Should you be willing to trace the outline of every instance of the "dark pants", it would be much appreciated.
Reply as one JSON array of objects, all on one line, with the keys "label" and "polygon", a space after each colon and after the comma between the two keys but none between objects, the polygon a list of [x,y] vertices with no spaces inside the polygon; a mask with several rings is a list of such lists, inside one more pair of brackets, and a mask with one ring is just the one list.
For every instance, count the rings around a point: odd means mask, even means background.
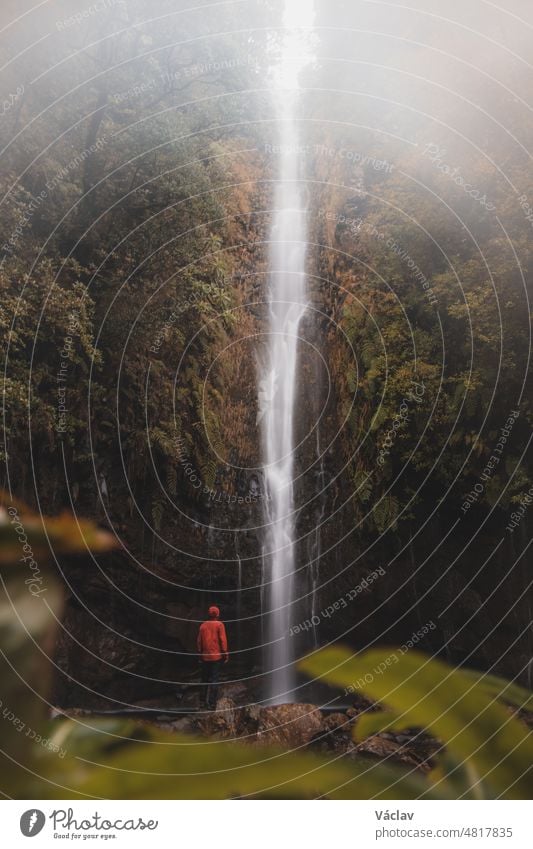
[{"label": "dark pants", "polygon": [[205,688],[203,696],[205,707],[212,708],[216,707],[220,672],[221,660],[216,661],[201,661],[201,680]]}]

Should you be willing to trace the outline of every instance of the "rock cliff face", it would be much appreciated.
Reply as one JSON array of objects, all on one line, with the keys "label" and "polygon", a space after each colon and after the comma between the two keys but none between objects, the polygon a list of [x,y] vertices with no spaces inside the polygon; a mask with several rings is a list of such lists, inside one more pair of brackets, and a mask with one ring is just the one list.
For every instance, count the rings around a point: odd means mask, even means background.
[{"label": "rock cliff face", "polygon": [[[124,544],[124,552],[92,562],[62,564],[69,596],[56,654],[58,667],[55,700],[60,707],[115,708],[172,693],[196,677],[195,635],[209,603],[220,605],[232,652],[228,678],[242,681],[257,698],[260,691],[262,624],[261,618],[262,528],[265,519],[256,398],[256,356],[265,327],[265,240],[267,192],[251,190],[234,200],[238,210],[233,227],[232,294],[234,316],[228,338],[200,362],[206,402],[201,423],[181,415],[183,430],[175,471],[176,491],[156,532],[132,509],[116,458],[108,457],[107,507]],[[324,643],[341,640],[360,650],[374,643],[407,644],[446,655],[449,661],[489,668],[493,657],[500,658],[496,671],[513,676],[528,662],[528,644],[520,641],[508,652],[518,626],[511,611],[496,631],[491,627],[501,609],[510,611],[525,585],[524,567],[519,562],[510,580],[504,580],[513,551],[509,537],[491,563],[491,589],[472,578],[478,567],[466,545],[469,535],[462,527],[449,534],[449,516],[437,509],[423,527],[409,520],[380,534],[365,531],[360,520],[357,469],[358,435],[353,426],[359,415],[356,385],[347,396],[347,371],[362,367],[359,352],[350,350],[341,318],[347,280],[357,288],[357,265],[345,259],[343,242],[325,215],[314,222],[313,247],[309,255],[310,307],[303,325],[297,410],[296,501],[297,505],[298,597],[291,633],[300,654]],[[198,427],[206,433],[211,452],[200,470],[189,447]],[[315,198],[319,210],[340,203],[337,195]],[[480,550],[489,553],[496,541],[486,528]],[[261,734],[272,734],[265,715]],[[314,698],[307,688],[301,690],[302,700]]]},{"label": "rock cliff face", "polygon": [[[257,422],[256,366],[265,327],[264,217],[254,217],[253,206],[265,206],[263,195],[242,199],[242,221],[235,226],[232,238],[245,244],[234,263],[232,281],[237,306],[230,339],[202,365],[207,402],[201,422],[185,421],[185,435],[181,438],[176,491],[172,509],[166,509],[160,530],[152,529],[123,502],[129,503],[117,468],[107,480],[106,508],[124,542],[124,552],[90,563],[67,563],[64,570],[69,597],[57,649],[58,674],[55,699],[62,706],[116,707],[173,690],[196,674],[196,630],[210,602],[220,605],[232,648],[232,676],[247,679],[260,673],[262,636],[261,597],[263,528],[266,510],[260,459],[260,437]],[[335,524],[324,534],[322,526],[340,493],[335,462],[335,397],[323,344],[330,320],[322,308],[320,287],[312,280],[310,310],[303,327],[296,421],[298,478],[296,486],[299,571],[297,577],[299,601],[294,611],[294,637],[302,653],[318,643],[318,629],[298,626],[317,613],[321,600],[320,581],[322,546],[334,544]],[[199,426],[205,430],[211,451],[202,469],[195,462],[188,437]],[[326,571],[335,569],[335,557],[330,557]],[[208,406],[214,396],[221,403]],[[309,256],[310,268],[317,257]]]}]

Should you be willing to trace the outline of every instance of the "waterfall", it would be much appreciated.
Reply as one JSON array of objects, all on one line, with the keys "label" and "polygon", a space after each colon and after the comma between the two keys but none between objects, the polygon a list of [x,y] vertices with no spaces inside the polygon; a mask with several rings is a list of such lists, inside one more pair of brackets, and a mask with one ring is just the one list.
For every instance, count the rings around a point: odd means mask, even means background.
[{"label": "waterfall", "polygon": [[317,477],[318,509],[316,513],[316,521],[314,539],[310,535],[309,572],[309,579],[311,600],[310,611],[310,618],[313,625],[313,647],[318,648],[318,635],[314,617],[318,614],[317,603],[318,590],[320,582],[320,561],[322,549],[322,542],[321,538],[322,526],[326,511],[325,490],[325,479],[324,456],[320,449],[320,429],[317,425],[316,432],[316,456],[319,467]]},{"label": "waterfall", "polygon": [[289,630],[293,624],[292,611],[295,593],[294,450],[294,424],[298,369],[298,339],[301,321],[307,307],[306,263],[306,211],[300,172],[302,153],[297,116],[299,102],[298,79],[300,71],[309,60],[306,33],[298,27],[309,25],[312,20],[312,0],[285,0],[284,31],[281,60],[273,75],[273,94],[279,130],[279,163],[274,195],[274,210],[270,238],[268,293],[268,350],[259,379],[259,411],[263,448],[263,467],[266,493],[265,506],[266,529],[265,534],[265,670],[269,681],[267,699],[272,704],[293,701],[295,688],[294,649]]}]

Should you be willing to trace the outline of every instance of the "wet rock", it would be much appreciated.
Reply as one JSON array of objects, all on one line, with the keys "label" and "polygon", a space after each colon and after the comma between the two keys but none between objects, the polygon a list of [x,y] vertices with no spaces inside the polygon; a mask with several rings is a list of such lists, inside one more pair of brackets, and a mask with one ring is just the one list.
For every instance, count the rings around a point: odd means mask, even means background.
[{"label": "wet rock", "polygon": [[427,771],[433,766],[432,757],[441,746],[438,742],[426,735],[417,734],[413,737],[405,734],[399,734],[395,735],[388,732],[383,732],[372,736],[363,741],[356,746],[357,753],[371,755],[381,759],[388,758]]},{"label": "wet rock", "polygon": [[193,721],[193,727],[201,733],[207,736],[219,739],[233,739],[238,736],[239,721],[238,721],[240,709],[235,704],[232,700],[226,697],[222,697],[217,701],[216,710],[201,712]]},{"label": "wet rock", "polygon": [[386,758],[390,758],[414,766],[419,766],[420,762],[403,746],[395,741],[385,738],[380,735],[373,735],[357,745],[356,749],[358,753],[363,753],[372,755],[381,759]]},{"label": "wet rock", "polygon": [[334,752],[346,754],[354,749],[351,736],[352,724],[350,719],[346,713],[337,712],[325,716],[323,719],[323,726],[321,730],[313,739],[310,743],[310,748],[320,752]]},{"label": "wet rock", "polygon": [[169,722],[162,722],[156,723],[157,725],[165,730],[173,731],[186,734],[194,733],[195,729],[194,724],[191,717],[183,717]]},{"label": "wet rock", "polygon": [[261,721],[262,709],[259,705],[255,704],[240,706],[227,696],[223,696],[218,701],[215,711],[200,710],[199,714],[191,716],[191,723],[193,732],[206,736],[221,739],[234,739],[238,738],[244,743],[248,742],[255,743]]},{"label": "wet rock", "polygon": [[252,704],[240,708],[237,715],[238,723],[238,732],[241,737],[255,740],[255,736],[259,727],[262,708],[256,704]]},{"label": "wet rock", "polygon": [[350,731],[350,719],[347,714],[338,712],[330,714],[324,717],[323,722],[324,730],[327,732],[341,732],[345,733]]},{"label": "wet rock", "polygon": [[324,730],[324,719],[316,706],[309,704],[286,704],[261,708],[256,737],[256,741],[262,745],[275,745],[289,749],[293,749],[305,746],[318,734]]},{"label": "wet rock", "polygon": [[345,712],[349,715],[356,716],[366,712],[377,712],[382,710],[382,708],[379,704],[368,698],[361,693],[358,692],[352,695],[352,706]]},{"label": "wet rock", "polygon": [[175,704],[181,708],[199,708],[201,703],[201,696],[203,696],[203,687],[202,689],[202,693],[200,693],[200,686],[194,686],[194,685],[187,688],[183,688],[182,691],[174,694]]},{"label": "wet rock", "polygon": [[222,684],[221,689],[222,695],[227,698],[238,704],[246,701],[248,694],[248,690],[245,684],[238,682],[228,684]]},{"label": "wet rock", "polygon": [[225,695],[218,700],[216,710],[202,712],[164,724],[178,731],[202,735],[212,739],[230,739],[253,745],[275,745],[288,751],[300,748],[309,748],[317,752],[334,753],[351,758],[365,755],[382,760],[389,759],[426,771],[432,767],[435,754],[443,747],[440,743],[420,729],[408,729],[401,732],[384,731],[374,735],[359,743],[355,743],[352,737],[353,727],[359,715],[355,709],[334,713],[324,716],[314,704],[288,704],[276,706],[262,707],[256,704],[239,705]]}]

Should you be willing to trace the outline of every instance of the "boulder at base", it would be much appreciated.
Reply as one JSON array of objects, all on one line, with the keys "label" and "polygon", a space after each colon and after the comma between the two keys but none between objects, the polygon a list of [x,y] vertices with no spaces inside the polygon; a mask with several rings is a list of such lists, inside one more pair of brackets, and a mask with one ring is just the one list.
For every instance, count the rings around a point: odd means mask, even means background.
[{"label": "boulder at base", "polygon": [[315,705],[309,704],[284,704],[262,708],[260,714],[256,738],[260,745],[277,745],[285,748],[292,749],[307,745],[317,734],[324,730],[324,721],[322,715]]}]

